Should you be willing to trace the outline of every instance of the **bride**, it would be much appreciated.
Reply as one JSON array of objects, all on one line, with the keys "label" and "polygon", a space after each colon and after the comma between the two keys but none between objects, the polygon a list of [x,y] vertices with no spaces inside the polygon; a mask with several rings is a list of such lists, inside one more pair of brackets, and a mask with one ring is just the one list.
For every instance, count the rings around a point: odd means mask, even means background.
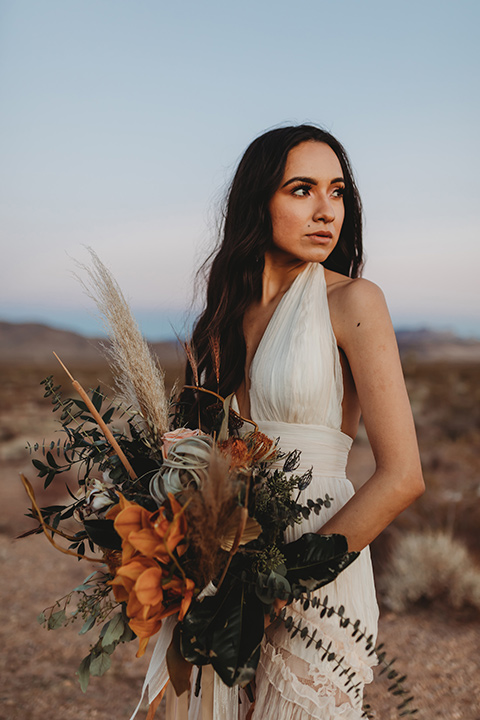
[{"label": "bride", "polygon": [[[348,617],[359,618],[364,629],[375,636],[378,614],[368,544],[424,490],[414,427],[391,321],[380,288],[359,276],[362,268],[362,232],[361,203],[346,153],[334,136],[312,125],[276,128],[257,138],[247,149],[237,169],[228,195],[221,240],[210,264],[206,307],[194,329],[193,342],[203,386],[217,391],[217,379],[211,349],[214,337],[220,349],[220,394],[225,397],[234,391],[240,415],[252,418],[269,437],[278,437],[281,450],[301,449],[303,469],[313,468],[313,481],[304,492],[302,502],[328,494],[333,498],[330,508],[288,531],[288,542],[307,532],[345,534],[350,550],[361,551],[359,558],[332,583],[316,592],[333,604],[345,606]],[[255,720],[334,720],[356,720],[361,717],[361,696],[354,699],[315,648],[288,634],[282,623],[274,622],[266,631],[256,682],[256,702],[249,715]],[[372,679],[372,657],[332,619],[319,620],[318,611],[305,610],[293,602],[292,612],[306,619],[355,671],[361,686]],[[376,463],[375,473],[356,493],[344,474],[348,453],[362,414]]]}]

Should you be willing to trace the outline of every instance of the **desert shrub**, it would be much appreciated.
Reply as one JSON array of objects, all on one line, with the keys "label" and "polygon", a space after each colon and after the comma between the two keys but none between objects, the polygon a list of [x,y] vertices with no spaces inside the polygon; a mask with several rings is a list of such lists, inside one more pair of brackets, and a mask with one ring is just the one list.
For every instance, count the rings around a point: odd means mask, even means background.
[{"label": "desert shrub", "polygon": [[392,549],[388,567],[380,578],[379,587],[385,605],[396,612],[405,611],[409,605],[423,599],[432,601],[440,600],[455,608],[470,606],[480,609],[480,571],[464,544],[450,534],[443,531],[424,531],[401,534]]}]

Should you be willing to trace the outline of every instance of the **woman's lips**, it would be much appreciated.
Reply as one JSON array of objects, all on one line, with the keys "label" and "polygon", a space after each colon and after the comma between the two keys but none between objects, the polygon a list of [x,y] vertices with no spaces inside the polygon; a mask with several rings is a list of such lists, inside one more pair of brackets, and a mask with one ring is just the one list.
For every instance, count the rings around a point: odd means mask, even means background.
[{"label": "woman's lips", "polygon": [[331,232],[325,231],[320,231],[316,233],[310,233],[306,236],[313,239],[320,243],[326,244],[327,243],[331,240],[333,236]]}]

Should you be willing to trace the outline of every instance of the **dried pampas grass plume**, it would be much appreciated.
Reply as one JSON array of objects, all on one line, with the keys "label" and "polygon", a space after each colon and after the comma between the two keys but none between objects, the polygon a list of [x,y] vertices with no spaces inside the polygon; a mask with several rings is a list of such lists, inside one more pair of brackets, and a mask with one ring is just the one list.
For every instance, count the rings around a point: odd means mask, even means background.
[{"label": "dried pampas grass plume", "polygon": [[165,390],[164,371],[159,367],[139,329],[128,304],[117,282],[108,269],[101,261],[93,249],[88,248],[92,262],[90,267],[77,262],[78,267],[88,275],[88,281],[76,276],[85,292],[95,303],[101,315],[105,329],[111,342],[111,346],[104,346],[113,372],[120,397],[124,402],[138,412],[145,422],[145,428],[154,442],[168,430],[169,405]]},{"label": "dried pampas grass plume", "polygon": [[[204,587],[219,574],[225,564],[227,554],[219,545],[219,539],[228,536],[231,531],[232,517],[236,518],[235,512],[238,508],[238,497],[242,482],[235,473],[231,473],[228,460],[213,447],[208,472],[199,488],[195,490],[190,490],[185,493],[185,502],[190,541],[195,548],[196,561],[195,567],[190,570],[200,587]],[[238,524],[238,520],[235,526],[235,531]]]}]

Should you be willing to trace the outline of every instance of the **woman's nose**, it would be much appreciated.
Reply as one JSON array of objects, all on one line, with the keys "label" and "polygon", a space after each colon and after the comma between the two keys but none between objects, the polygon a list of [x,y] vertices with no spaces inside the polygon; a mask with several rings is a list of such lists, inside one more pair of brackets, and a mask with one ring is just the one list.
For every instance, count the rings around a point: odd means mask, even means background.
[{"label": "woman's nose", "polygon": [[322,221],[327,223],[333,222],[335,218],[335,213],[332,204],[328,197],[319,198],[314,211],[313,218],[314,221]]}]

